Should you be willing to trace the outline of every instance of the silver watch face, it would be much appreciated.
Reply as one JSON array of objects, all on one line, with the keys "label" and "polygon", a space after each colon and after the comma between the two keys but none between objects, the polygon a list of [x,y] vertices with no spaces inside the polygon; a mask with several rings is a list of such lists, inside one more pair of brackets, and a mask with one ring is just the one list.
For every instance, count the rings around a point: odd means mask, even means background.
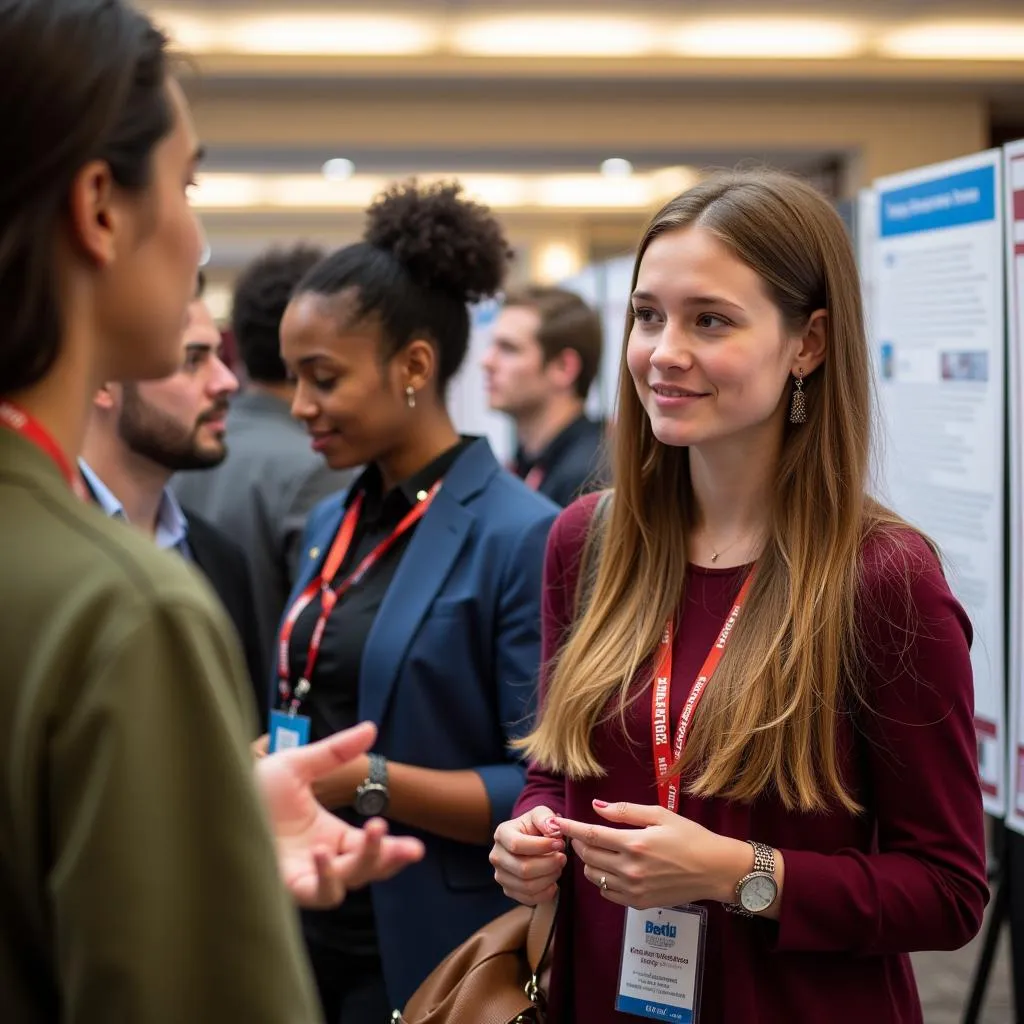
[{"label": "silver watch face", "polygon": [[384,813],[388,803],[388,793],[385,787],[377,783],[367,783],[358,790],[355,802],[355,808],[358,813],[366,817],[371,817]]},{"label": "silver watch face", "polygon": [[755,874],[744,881],[741,886],[739,894],[741,906],[750,913],[760,913],[769,908],[775,901],[778,891],[777,883],[771,875],[765,874]]}]

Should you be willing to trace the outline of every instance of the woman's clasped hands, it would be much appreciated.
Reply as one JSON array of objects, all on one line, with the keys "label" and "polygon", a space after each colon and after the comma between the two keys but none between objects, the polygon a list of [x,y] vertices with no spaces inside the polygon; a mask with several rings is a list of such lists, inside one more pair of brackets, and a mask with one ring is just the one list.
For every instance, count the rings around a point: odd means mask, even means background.
[{"label": "woman's clasped hands", "polygon": [[703,900],[734,902],[736,884],[752,867],[753,853],[748,843],[716,834],[690,820],[660,807],[625,803],[610,804],[594,800],[594,809],[609,825],[584,823],[556,815],[543,806],[498,827],[491,857],[497,881],[509,897],[530,906],[553,898],[566,860],[563,844],[566,840],[584,865],[584,875],[608,901],[638,909],[680,905]]},{"label": "woman's clasped hands", "polygon": [[544,806],[539,806],[515,819],[503,823],[496,829],[490,862],[495,869],[495,878],[507,896],[524,905],[532,906],[553,900],[557,893],[557,885],[567,861],[564,842],[552,811]]}]

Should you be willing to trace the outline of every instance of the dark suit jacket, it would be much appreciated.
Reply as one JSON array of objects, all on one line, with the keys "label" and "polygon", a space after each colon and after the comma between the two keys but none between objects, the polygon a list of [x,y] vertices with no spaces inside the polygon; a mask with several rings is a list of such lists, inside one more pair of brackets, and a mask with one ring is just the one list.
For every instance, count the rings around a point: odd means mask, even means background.
[{"label": "dark suit jacket", "polygon": [[[207,578],[233,623],[244,652],[259,722],[265,722],[268,712],[266,688],[262,685],[268,670],[267,658],[264,654],[257,623],[250,570],[243,549],[226,534],[199,516],[183,507],[182,511],[188,523],[186,542],[196,566]],[[87,493],[95,504],[101,505],[88,480],[83,478]]]},{"label": "dark suit jacket", "polygon": [[517,474],[526,478],[529,469],[536,467],[543,475],[538,491],[562,507],[566,507],[583,494],[605,487],[607,475],[605,443],[607,437],[605,424],[581,416],[554,438],[543,452],[532,461],[527,460],[521,450],[516,457]]},{"label": "dark suit jacket", "polygon": [[188,522],[187,542],[196,565],[208,579],[228,613],[239,635],[245,655],[260,721],[265,721],[268,713],[266,688],[263,684],[267,676],[268,667],[258,627],[249,563],[242,548],[229,536],[187,508],[182,508]]},{"label": "dark suit jacket", "polygon": [[[392,761],[441,770],[476,770],[490,798],[493,826],[507,819],[524,782],[525,768],[507,744],[528,729],[533,715],[540,656],[541,575],[547,533],[559,509],[501,468],[485,439],[479,439],[459,456],[411,538],[365,643],[359,682],[359,716],[378,724],[377,751]],[[482,925],[512,907],[495,882],[486,846],[469,845],[394,825],[394,831],[417,833],[426,845],[426,857],[391,880],[373,885],[373,903],[384,974],[392,1004],[399,1008],[443,957]],[[340,493],[312,510],[303,545],[306,553],[291,601],[319,570],[344,515],[346,494]]]}]

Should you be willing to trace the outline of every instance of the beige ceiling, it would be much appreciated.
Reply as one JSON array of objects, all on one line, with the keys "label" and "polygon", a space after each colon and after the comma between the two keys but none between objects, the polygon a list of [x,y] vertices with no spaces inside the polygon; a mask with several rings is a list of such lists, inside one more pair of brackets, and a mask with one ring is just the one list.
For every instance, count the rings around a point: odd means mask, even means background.
[{"label": "beige ceiling", "polygon": [[[754,162],[785,166],[811,175],[835,195],[848,195],[879,174],[977,151],[1002,132],[1024,131],[1024,0],[971,3],[870,2],[642,3],[559,0],[543,5],[470,2],[259,3],[252,0],[167,0],[143,4],[192,31],[191,66],[185,77],[200,133],[209,152],[205,170],[210,185],[200,202],[216,259],[234,265],[270,239],[312,236],[331,244],[358,232],[361,188],[416,172],[474,177],[507,201],[499,210],[524,251],[556,238],[585,257],[629,247],[647,211],[642,183],[668,171]],[[551,14],[599,23],[601,18],[622,18],[657,29],[650,52],[588,56],[466,53],[452,42],[459,26],[478,24],[480,17]],[[661,37],[711,19],[735,18],[733,40],[743,40],[743,19],[778,17],[834,22],[863,41],[846,56],[795,59],[728,55],[718,35],[688,37],[686,56],[659,49]],[[281,53],[282,26],[311,16],[336,17],[420,18],[441,42],[413,54]],[[909,25],[940,27],[951,19],[1003,26],[996,35],[1013,43],[1019,25],[1021,59],[930,59],[888,56],[880,40]],[[636,169],[633,205],[606,201],[599,178],[600,162],[610,156],[628,157]],[[331,156],[353,160],[355,176],[331,193],[313,181]],[[238,26],[267,15],[287,18],[258,45],[239,46]],[[570,174],[594,179],[572,196]],[[532,34],[550,51],[564,37]],[[553,195],[571,196],[572,202],[544,202]],[[344,50],[344,40],[317,48]]]}]

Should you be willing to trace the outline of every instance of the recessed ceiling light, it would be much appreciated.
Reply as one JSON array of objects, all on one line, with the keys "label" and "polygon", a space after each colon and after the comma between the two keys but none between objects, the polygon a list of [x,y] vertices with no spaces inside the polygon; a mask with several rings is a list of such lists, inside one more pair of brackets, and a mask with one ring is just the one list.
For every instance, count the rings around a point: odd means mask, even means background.
[{"label": "recessed ceiling light", "polygon": [[604,160],[601,164],[600,169],[602,174],[607,177],[620,178],[627,177],[632,174],[634,169],[632,163],[627,159],[619,157],[614,157]]},{"label": "recessed ceiling light", "polygon": [[955,60],[1024,60],[1024,22],[969,22],[964,21],[909,25],[893,30],[881,39],[879,47],[884,56],[908,59]]},{"label": "recessed ceiling light", "polygon": [[341,181],[346,180],[351,177],[354,172],[355,168],[354,162],[347,158],[333,158],[328,160],[323,164],[322,171],[325,178],[332,181]]},{"label": "recessed ceiling light", "polygon": [[621,16],[606,16],[563,14],[521,14],[470,19],[456,26],[452,39],[452,45],[456,52],[479,56],[570,57],[601,57],[620,58],[641,56],[656,51],[658,44],[657,30],[641,18]]},{"label": "recessed ceiling light", "polygon": [[827,19],[786,17],[769,17],[753,18],[728,17],[717,19],[698,19],[681,27],[671,38],[672,49],[678,54],[699,59],[721,58],[794,59],[848,58],[856,55],[863,47],[863,31],[855,24]]}]

